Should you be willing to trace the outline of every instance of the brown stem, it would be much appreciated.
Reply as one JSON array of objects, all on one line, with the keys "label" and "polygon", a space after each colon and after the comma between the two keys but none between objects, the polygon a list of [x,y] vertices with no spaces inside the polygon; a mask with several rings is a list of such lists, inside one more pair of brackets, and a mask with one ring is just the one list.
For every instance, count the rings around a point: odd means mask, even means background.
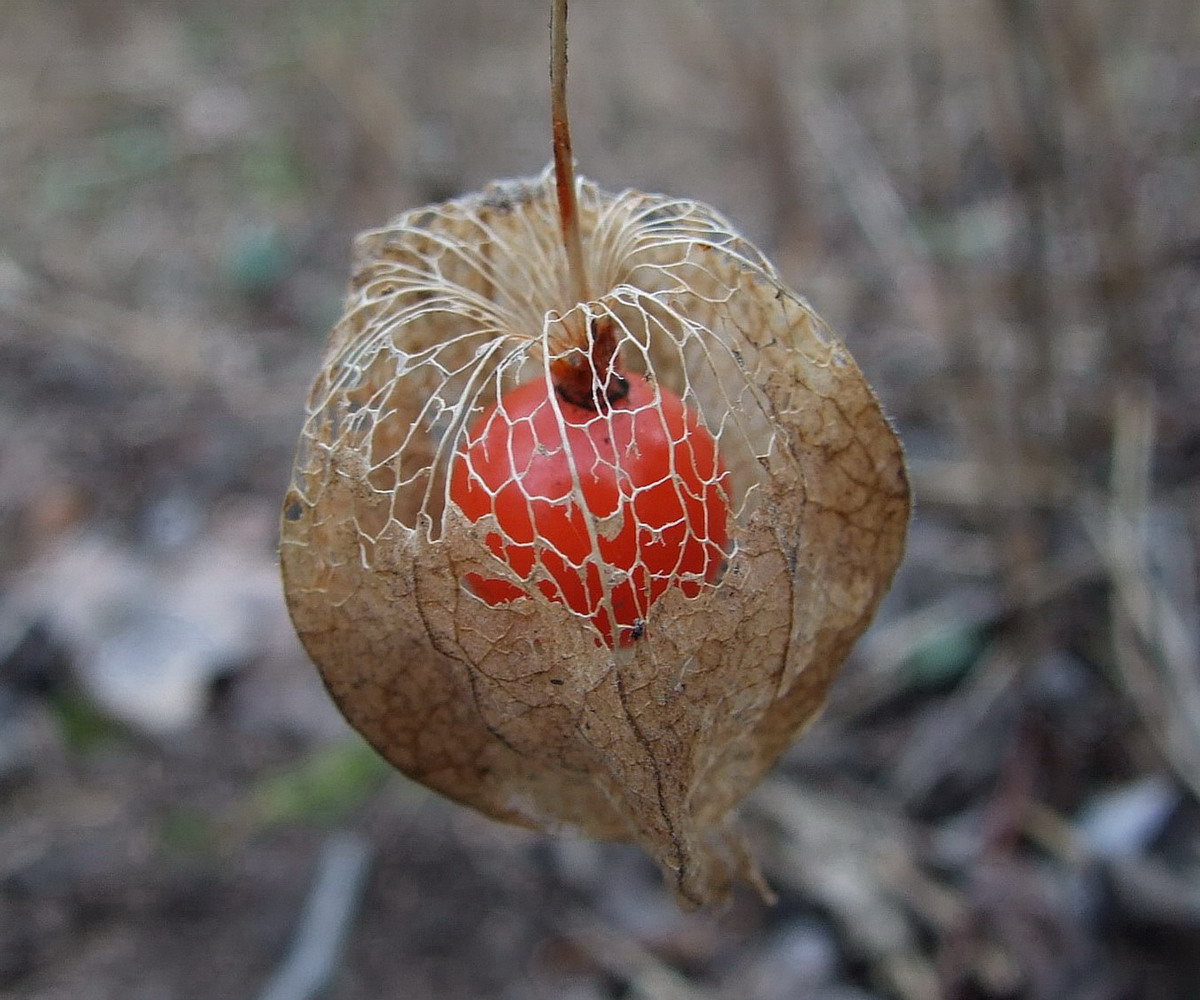
[{"label": "brown stem", "polygon": [[590,299],[579,224],[575,177],[566,99],[567,51],[566,21],[567,17],[567,0],[554,0],[552,5],[551,38],[552,52],[550,72],[551,76],[551,113],[555,178],[561,228],[567,259],[572,298],[579,304]]},{"label": "brown stem", "polygon": [[[567,259],[570,293],[577,304],[589,302],[591,297],[585,265],[576,194],[576,185],[566,98],[567,50],[566,22],[568,0],[553,0],[551,23],[551,112],[555,180],[562,236]],[[578,341],[590,343],[590,350],[579,352],[572,350],[551,365],[556,392],[565,400],[590,410],[598,410],[613,405],[628,395],[629,383],[620,372],[615,324],[610,315],[590,319],[588,331]]]},{"label": "brown stem", "polygon": [[590,322],[590,352],[571,351],[551,364],[551,372],[555,389],[559,396],[569,402],[592,411],[603,411],[617,404],[629,395],[629,380],[621,373],[615,322],[610,315],[595,316]]}]

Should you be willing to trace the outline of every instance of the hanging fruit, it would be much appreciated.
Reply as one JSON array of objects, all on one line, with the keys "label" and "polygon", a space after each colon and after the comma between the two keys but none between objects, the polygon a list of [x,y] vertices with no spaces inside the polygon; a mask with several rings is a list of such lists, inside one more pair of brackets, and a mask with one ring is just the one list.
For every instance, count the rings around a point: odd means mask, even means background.
[{"label": "hanging fruit", "polygon": [[[607,372],[603,377],[587,364],[580,393],[572,388],[578,369],[569,368],[530,381],[507,393],[476,422],[452,460],[450,499],[472,523],[490,515],[497,529],[486,536],[487,548],[522,580],[531,581],[549,600],[561,602],[593,623],[600,642],[624,644],[644,638],[651,606],[673,585],[692,598],[719,575],[726,556],[729,483],[714,438],[674,392],[637,374],[622,375],[605,347]],[[465,579],[471,590],[492,606],[530,595],[530,587],[472,574]],[[615,342],[610,329],[596,340]],[[593,393],[593,386],[607,386],[606,391]]]},{"label": "hanging fruit", "polygon": [[681,902],[704,905],[723,898],[734,876],[762,884],[733,827],[733,810],[818,710],[837,669],[873,615],[901,556],[910,502],[899,442],[850,355],[801,298],[783,286],[770,263],[713,210],[696,202],[628,191],[610,195],[574,175],[565,112],[565,2],[557,0],[553,21],[554,164],[538,178],[492,185],[479,194],[406,213],[386,227],[358,237],[350,292],[315,381],[282,518],[281,558],[288,601],[297,630],[344,714],[387,759],[416,780],[503,821],[638,843],[656,858]]}]

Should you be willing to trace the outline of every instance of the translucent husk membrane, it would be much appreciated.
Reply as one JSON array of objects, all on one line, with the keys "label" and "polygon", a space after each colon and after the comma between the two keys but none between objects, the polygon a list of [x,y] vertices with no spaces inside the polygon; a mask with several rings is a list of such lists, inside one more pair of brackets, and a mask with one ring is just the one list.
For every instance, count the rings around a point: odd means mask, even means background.
[{"label": "translucent husk membrane", "polygon": [[[681,901],[703,905],[724,897],[732,877],[758,878],[732,829],[731,812],[822,705],[830,679],[873,614],[901,556],[910,502],[899,443],[850,355],[803,300],[781,285],[770,263],[705,205],[630,191],[610,196],[583,179],[577,183],[586,263],[595,301],[571,302],[550,170],[538,178],[492,185],[481,194],[410,212],[357,240],[351,290],[313,386],[282,522],[282,563],[288,600],[298,632],[347,719],[393,764],[418,781],[499,819],[544,830],[570,830],[639,844],[656,858]],[[489,550],[486,537],[504,528],[493,515],[469,521],[450,497],[450,466],[474,420],[516,385],[548,376],[553,361],[583,350],[597,317],[612,318],[624,366],[674,390],[713,434],[728,472],[729,544],[722,573],[668,589],[653,603],[638,641],[608,645],[589,617],[546,595]],[[511,581],[529,596],[491,606],[465,582],[473,575]],[[623,572],[598,566],[610,584]],[[614,528],[592,517],[596,535]]]}]

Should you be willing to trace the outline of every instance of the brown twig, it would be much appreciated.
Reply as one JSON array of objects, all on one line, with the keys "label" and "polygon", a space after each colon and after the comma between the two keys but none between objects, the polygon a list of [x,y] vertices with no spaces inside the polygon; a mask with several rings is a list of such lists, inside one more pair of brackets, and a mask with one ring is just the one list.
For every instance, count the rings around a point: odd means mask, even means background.
[{"label": "brown twig", "polygon": [[[551,105],[553,156],[557,197],[562,237],[567,260],[570,295],[576,305],[590,301],[591,291],[584,259],[566,95],[567,55],[567,0],[554,0],[552,7],[551,34]],[[580,333],[570,329],[571,340],[589,345],[585,356],[572,351],[567,357],[556,359],[552,365],[555,387],[560,396],[574,404],[595,410],[616,402],[628,395],[628,383],[620,373],[616,327],[611,317],[605,316],[578,320],[585,329]]]},{"label": "brown twig", "polygon": [[554,0],[552,7],[551,38],[551,112],[555,177],[561,228],[568,265],[571,295],[576,303],[588,302],[590,297],[579,224],[576,184],[566,97],[567,55],[567,0]]}]

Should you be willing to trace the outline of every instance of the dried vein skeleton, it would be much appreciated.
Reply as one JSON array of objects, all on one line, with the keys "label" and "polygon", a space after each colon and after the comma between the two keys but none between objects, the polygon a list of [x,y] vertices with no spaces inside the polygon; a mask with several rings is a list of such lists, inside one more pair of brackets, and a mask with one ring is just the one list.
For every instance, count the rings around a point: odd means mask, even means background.
[{"label": "dried vein skeleton", "polygon": [[[334,698],[354,726],[399,769],[442,793],[510,823],[635,842],[654,856],[681,900],[700,905],[722,899],[733,877],[757,878],[731,824],[731,813],[820,707],[832,676],[872,616],[901,556],[910,502],[899,443],[852,358],[804,301],[782,285],[770,264],[716,213],[702,204],[629,191],[610,196],[582,178],[576,182],[580,230],[592,299],[577,303],[560,234],[553,171],[490,187],[481,194],[410,212],[358,239],[350,294],[314,385],[282,521],[282,565],[292,619]],[[668,427],[668,389],[719,452],[698,478],[728,516],[727,531],[704,536],[723,558],[645,572],[647,547],[671,528],[658,523],[637,536],[632,566],[603,556],[601,541],[618,537],[642,492],[682,478],[667,468],[656,483],[627,486],[623,501],[598,514],[582,491],[590,471],[572,466],[573,491],[555,499],[591,541],[581,556],[546,531],[515,540],[497,505],[466,513],[452,481],[456,462],[471,466],[477,422],[519,385],[539,384],[565,431],[551,370],[593,348],[598,327],[612,332],[623,370],[651,387],[640,406]],[[624,449],[590,456],[620,482],[636,439]],[[612,603],[632,582],[639,612],[633,622]],[[589,580],[584,604],[564,592],[564,571]],[[676,430],[675,454],[688,454],[687,431]],[[612,422],[620,409],[600,405],[595,420]],[[703,532],[684,517],[683,540]],[[520,457],[509,487],[520,483]]]}]

